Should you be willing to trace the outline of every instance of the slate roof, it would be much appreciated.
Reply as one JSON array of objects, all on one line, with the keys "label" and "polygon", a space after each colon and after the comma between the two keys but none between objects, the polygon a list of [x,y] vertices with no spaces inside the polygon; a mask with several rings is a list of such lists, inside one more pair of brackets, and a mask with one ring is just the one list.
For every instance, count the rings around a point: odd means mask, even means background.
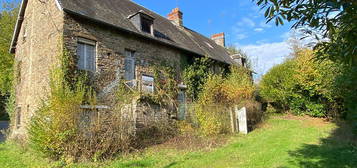
[{"label": "slate roof", "polygon": [[[129,0],[57,0],[62,9],[67,13],[102,23],[140,36],[144,38],[148,38],[174,47],[200,55],[209,57],[222,62],[230,64],[235,64],[224,47],[218,45],[212,40],[196,32],[185,27],[176,26],[169,20]],[[129,19],[129,17],[140,11],[154,17],[154,37],[137,29]]]}]

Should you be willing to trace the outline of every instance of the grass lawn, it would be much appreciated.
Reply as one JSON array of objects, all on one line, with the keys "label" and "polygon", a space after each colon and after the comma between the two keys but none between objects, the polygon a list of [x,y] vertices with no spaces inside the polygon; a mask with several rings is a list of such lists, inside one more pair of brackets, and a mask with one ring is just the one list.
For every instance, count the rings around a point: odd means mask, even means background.
[{"label": "grass lawn", "polygon": [[[313,119],[305,117],[276,116],[269,119],[259,128],[247,135],[238,135],[230,137],[226,144],[220,147],[202,150],[194,150],[190,148],[177,149],[164,144],[151,147],[141,152],[134,153],[124,156],[115,160],[102,163],[86,163],[67,165],[67,167],[102,167],[135,168],[288,168],[292,167],[333,168],[357,168],[357,149],[356,142],[350,134],[348,127],[343,124],[338,124],[326,122],[319,119]],[[29,167],[63,167],[62,163],[58,162],[50,162],[32,151],[24,149],[16,145],[10,143],[0,144],[0,167],[18,168]]]}]

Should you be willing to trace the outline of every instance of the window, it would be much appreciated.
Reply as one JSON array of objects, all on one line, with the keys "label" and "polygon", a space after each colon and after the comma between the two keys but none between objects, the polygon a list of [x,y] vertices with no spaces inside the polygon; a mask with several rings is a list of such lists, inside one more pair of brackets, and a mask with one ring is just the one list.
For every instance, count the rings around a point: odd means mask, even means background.
[{"label": "window", "polygon": [[22,61],[18,61],[16,67],[16,79],[18,84],[22,83],[21,82],[22,74]]},{"label": "window", "polygon": [[130,81],[132,82],[128,84],[131,86],[134,86],[134,81],[133,81],[135,78],[135,51],[130,50],[126,49],[125,52],[125,57],[124,64],[125,72],[124,76],[125,80]]},{"label": "window", "polygon": [[145,11],[141,10],[133,14],[128,16],[128,17],[137,30],[141,32],[147,33],[153,36],[154,36],[154,29],[153,27],[155,18],[152,16],[146,13]]},{"label": "window", "polygon": [[22,39],[23,43],[25,43],[28,35],[27,34],[27,23],[25,23],[23,27],[23,34],[22,38],[24,39]]},{"label": "window", "polygon": [[178,120],[185,120],[186,114],[186,110],[187,106],[186,97],[185,89],[184,88],[180,88],[179,92],[178,93],[178,103],[179,101],[178,107],[178,111],[177,116]]},{"label": "window", "polygon": [[153,22],[152,20],[145,17],[141,17],[141,30],[146,33],[152,34],[152,28]]},{"label": "window", "polygon": [[78,41],[77,51],[78,63],[78,68],[82,70],[90,71],[95,72],[96,70],[96,48],[95,50],[96,43],[93,41],[85,39],[80,38]]},{"label": "window", "polygon": [[142,91],[150,93],[153,93],[154,91],[154,78],[150,76],[143,75],[142,78]]},{"label": "window", "polygon": [[21,107],[17,107],[16,110],[16,126],[17,128],[21,127]]}]

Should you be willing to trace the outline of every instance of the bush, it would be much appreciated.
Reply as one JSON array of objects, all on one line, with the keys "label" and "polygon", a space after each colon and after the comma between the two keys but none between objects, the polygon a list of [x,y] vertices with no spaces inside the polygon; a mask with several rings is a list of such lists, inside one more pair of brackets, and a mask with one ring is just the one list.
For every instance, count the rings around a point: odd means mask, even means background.
[{"label": "bush", "polygon": [[259,86],[260,92],[259,92],[262,97],[267,101],[277,103],[272,107],[277,108],[288,109],[289,107],[290,101],[290,97],[293,93],[294,85],[296,82],[294,77],[293,79],[293,77],[295,73],[294,68],[296,63],[291,60],[288,60],[282,64],[275,66],[267,73],[263,76]]},{"label": "bush", "polygon": [[2,96],[0,92],[0,121],[3,120],[8,120],[9,118],[8,114],[5,109],[6,109],[6,101],[8,97],[9,96]]},{"label": "bush", "polygon": [[247,120],[248,128],[251,130],[253,130],[256,125],[262,122],[263,118],[264,118],[264,114],[262,110],[262,104],[254,100],[244,100],[246,101],[242,101],[238,106],[239,107],[245,107],[247,111]]},{"label": "bush", "polygon": [[344,100],[343,104],[346,109],[347,115],[346,113],[346,118],[350,121],[356,135],[357,135],[357,84],[357,66],[351,66],[353,67],[348,66],[344,66],[343,69],[343,73],[336,78],[337,87],[340,88],[340,91]]},{"label": "bush", "polygon": [[249,100],[253,99],[254,93],[256,89],[253,84],[253,81],[250,70],[247,69],[243,67],[237,67],[233,66],[231,67],[230,68],[230,72],[224,81],[222,87],[222,93],[226,95],[226,99],[224,103],[231,105],[236,105],[240,103],[245,100]]},{"label": "bush", "polygon": [[135,140],[133,142],[133,146],[136,148],[140,149],[153,145],[159,144],[164,142],[178,134],[178,131],[176,123],[167,121],[157,121],[151,123],[147,126],[138,130],[135,136]]},{"label": "bush", "polygon": [[195,101],[198,97],[199,93],[201,92],[203,88],[202,88],[207,79],[210,74],[210,68],[212,64],[212,60],[211,62],[210,59],[206,57],[201,57],[203,58],[195,58],[193,65],[191,65],[184,70],[183,77],[186,85],[188,86],[187,91],[187,95]]},{"label": "bush", "polygon": [[240,67],[230,67],[230,73],[225,77],[218,75],[210,75],[207,79],[200,94],[195,106],[195,114],[194,114],[197,119],[200,131],[204,135],[214,135],[226,133],[229,133],[231,129],[231,111],[234,106],[238,105],[244,101],[251,100],[253,99],[255,88],[254,88],[250,73],[247,69]]},{"label": "bush", "polygon": [[71,142],[75,139],[78,132],[77,125],[82,110],[80,107],[85,100],[86,87],[80,81],[76,86],[76,90],[71,90],[67,83],[63,80],[64,74],[60,69],[52,71],[50,85],[51,90],[50,95],[47,100],[43,101],[42,106],[36,111],[36,115],[31,120],[29,131],[31,145],[36,149],[52,157],[58,158],[59,156],[68,155]]},{"label": "bush", "polygon": [[231,128],[230,121],[230,110],[233,110],[232,109],[226,106],[217,104],[211,104],[209,105],[197,105],[195,111],[198,121],[199,125],[199,129],[202,134],[206,136],[210,136],[214,135],[223,134],[229,133]]},{"label": "bush", "polygon": [[[49,157],[56,159],[63,159],[69,162],[81,160],[98,160],[112,157],[119,152],[129,150],[132,143],[133,134],[130,130],[131,122],[121,115],[122,104],[123,98],[118,98],[119,105],[114,110],[109,112],[105,111],[99,111],[95,109],[96,101],[96,96],[91,88],[86,83],[89,81],[84,77],[78,77],[70,83],[66,80],[66,64],[62,62],[62,67],[56,68],[51,72],[50,83],[50,92],[48,97],[37,110],[34,116],[31,120],[29,130],[29,138],[30,146]],[[82,105],[89,105],[87,109],[81,108]]]},{"label": "bush", "polygon": [[290,110],[293,114],[302,115],[304,114],[315,117],[335,117],[341,114],[342,109],[340,105],[341,103],[341,98],[339,89],[335,86],[335,81],[341,70],[340,66],[334,64],[328,60],[318,62],[314,60],[314,51],[307,49],[300,49],[295,51],[294,58],[288,60],[281,64],[274,67],[265,75],[264,75],[260,84],[260,93],[262,97],[273,105],[277,110],[281,107],[285,110],[283,111]]}]

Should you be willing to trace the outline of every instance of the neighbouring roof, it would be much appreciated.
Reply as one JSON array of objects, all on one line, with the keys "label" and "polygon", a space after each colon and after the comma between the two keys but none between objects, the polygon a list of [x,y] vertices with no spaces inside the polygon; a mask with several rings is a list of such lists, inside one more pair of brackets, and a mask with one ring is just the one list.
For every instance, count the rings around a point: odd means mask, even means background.
[{"label": "neighbouring roof", "polygon": [[[219,61],[230,64],[234,64],[234,61],[230,58],[229,54],[225,48],[217,44],[212,40],[196,32],[185,27],[180,27],[173,24],[170,20],[155,13],[129,0],[57,0],[61,8],[67,13],[102,23],[134,34],[172,46],[176,48],[194,53],[199,55],[206,56]],[[141,31],[137,29],[130,20],[129,17],[139,12],[142,12],[155,18],[154,25],[154,33],[155,37]],[[16,46],[16,41],[17,37],[14,37],[12,47]]]}]

